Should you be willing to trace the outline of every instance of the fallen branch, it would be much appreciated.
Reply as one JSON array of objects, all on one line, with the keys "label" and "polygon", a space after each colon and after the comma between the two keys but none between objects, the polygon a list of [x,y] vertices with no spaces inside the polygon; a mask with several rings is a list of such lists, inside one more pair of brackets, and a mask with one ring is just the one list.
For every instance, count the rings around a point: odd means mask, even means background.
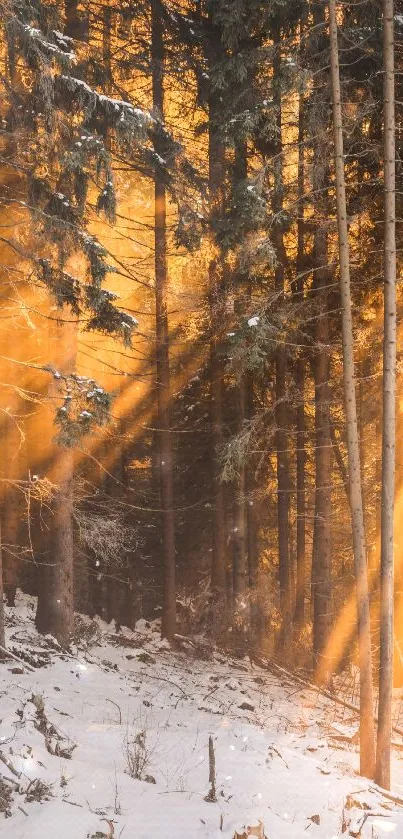
[{"label": "fallen branch", "polygon": [[10,760],[4,753],[0,751],[0,759],[7,767],[12,773],[15,777],[20,778],[22,773],[17,771],[14,766]]},{"label": "fallen branch", "polygon": [[17,661],[24,667],[28,669],[32,672],[35,673],[37,669],[33,667],[26,662],[22,659],[17,656],[9,650],[1,645],[0,646],[0,650],[6,654],[7,656],[12,658]]},{"label": "fallen branch", "polygon": [[69,804],[76,807],[83,808],[83,805],[69,800],[65,798],[61,798],[62,802]]},{"label": "fallen branch", "polygon": [[369,791],[376,793],[398,805],[403,807],[403,798],[393,795],[377,785],[369,786]]}]

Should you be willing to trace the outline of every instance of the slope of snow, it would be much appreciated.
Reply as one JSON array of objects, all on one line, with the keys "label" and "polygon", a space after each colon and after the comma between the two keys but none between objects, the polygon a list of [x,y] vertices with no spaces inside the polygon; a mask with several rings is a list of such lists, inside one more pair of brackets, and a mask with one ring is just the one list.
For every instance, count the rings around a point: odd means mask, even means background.
[{"label": "slope of snow", "polygon": [[[267,839],[335,839],[344,835],[368,837],[403,836],[403,810],[357,775],[358,757],[354,737],[358,725],[354,713],[317,694],[246,660],[231,660],[216,652],[211,661],[172,651],[159,638],[156,628],[139,621],[135,632],[113,633],[113,628],[99,623],[99,643],[77,648],[71,656],[58,651],[53,642],[37,636],[33,624],[33,601],[20,595],[17,607],[8,611],[8,645],[18,656],[29,652],[30,670],[14,661],[0,664],[0,750],[20,779],[1,761],[0,774],[20,784],[20,792],[14,790],[9,819],[0,813],[0,836],[10,839],[100,839],[232,839],[236,830],[263,821]],[[217,802],[205,801],[209,788],[208,735],[213,735],[217,777]],[[398,749],[394,759],[394,790],[403,790],[403,770]],[[136,763],[143,781],[129,775],[129,761]],[[35,796],[37,778],[49,788]]]}]

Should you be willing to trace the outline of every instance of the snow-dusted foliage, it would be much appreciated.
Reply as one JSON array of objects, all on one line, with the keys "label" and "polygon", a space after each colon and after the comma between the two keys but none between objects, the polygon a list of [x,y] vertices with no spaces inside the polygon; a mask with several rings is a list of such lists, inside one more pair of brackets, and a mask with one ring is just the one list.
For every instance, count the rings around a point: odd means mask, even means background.
[{"label": "snow-dusted foliage", "polygon": [[[112,223],[115,219],[116,203],[111,157],[105,142],[108,133],[127,150],[146,142],[153,121],[150,114],[128,103],[99,92],[76,74],[85,72],[83,62],[78,62],[73,39],[62,33],[57,8],[40,3],[12,2],[4,6],[4,24],[10,48],[25,66],[24,85],[19,92],[21,103],[16,113],[12,92],[7,89],[9,116],[12,120],[18,152],[19,131],[23,137],[28,153],[28,164],[21,168],[27,184],[28,206],[33,216],[36,236],[27,255],[35,265],[38,279],[46,285],[60,307],[67,305],[78,315],[85,312],[87,328],[119,335],[127,345],[138,321],[118,308],[110,292],[102,290],[102,284],[109,273],[117,270],[109,263],[107,251],[88,230],[88,192],[90,180],[97,186],[96,209]],[[74,277],[65,268],[66,259],[73,250],[81,252],[86,262],[86,276]],[[48,153],[48,143],[52,143],[52,155]],[[57,248],[57,259],[51,245]],[[44,154],[49,158],[44,166]]]}]

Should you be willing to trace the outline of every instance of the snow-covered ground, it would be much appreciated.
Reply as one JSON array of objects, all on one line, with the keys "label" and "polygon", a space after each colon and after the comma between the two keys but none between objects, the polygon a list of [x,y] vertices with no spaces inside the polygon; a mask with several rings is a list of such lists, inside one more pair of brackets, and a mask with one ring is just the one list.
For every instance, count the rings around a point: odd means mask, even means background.
[{"label": "snow-covered ground", "polygon": [[[357,775],[356,714],[307,688],[298,685],[267,668],[217,654],[207,661],[187,652],[173,652],[159,638],[156,628],[140,621],[134,633],[127,630],[116,636],[112,628],[100,623],[98,644],[90,643],[79,644],[70,657],[36,634],[33,623],[34,601],[20,595],[17,608],[8,611],[8,644],[18,656],[29,652],[30,668],[9,661],[0,665],[0,749],[9,766],[0,761],[0,774],[13,781],[9,818],[0,813],[0,836],[10,839],[100,839],[233,839],[234,833],[263,822],[267,839],[335,839],[344,835],[378,839],[387,835],[403,838],[403,809]],[[208,736],[213,736],[217,781],[217,802],[205,801],[209,788]],[[403,752],[396,748],[394,758],[394,794],[403,795]],[[136,770],[143,780],[130,777]],[[34,670],[35,662],[46,665]]]}]

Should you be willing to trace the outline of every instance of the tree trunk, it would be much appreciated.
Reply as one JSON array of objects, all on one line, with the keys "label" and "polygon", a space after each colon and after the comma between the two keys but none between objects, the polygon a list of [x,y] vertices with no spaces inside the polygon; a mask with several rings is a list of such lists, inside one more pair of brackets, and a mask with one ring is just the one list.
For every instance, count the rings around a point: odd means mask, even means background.
[{"label": "tree trunk", "polygon": [[[176,630],[176,563],[173,474],[173,449],[170,422],[171,407],[168,308],[168,279],[166,213],[166,192],[163,174],[156,166],[155,177],[155,270],[157,401],[159,448],[159,467],[162,520],[163,571],[162,636],[172,640]],[[154,115],[163,122],[164,117],[164,106],[163,67],[164,61],[163,22],[159,0],[151,0],[152,24],[152,86]],[[163,158],[165,153],[162,133],[157,126],[155,130],[154,145],[155,152]]]},{"label": "tree trunk", "polygon": [[[220,335],[224,313],[223,269],[217,253],[210,261],[209,271],[211,335],[210,344],[210,400],[211,446],[213,500],[212,519],[212,560],[211,583],[213,592],[221,600],[225,594],[227,557],[226,537],[225,493],[221,478],[221,467],[220,460],[223,443],[223,390],[224,366],[220,351]],[[212,91],[209,100],[209,188],[210,220],[212,239],[214,234],[214,221],[221,208],[222,195],[221,191],[224,174],[224,166],[225,150],[216,130],[220,119],[220,103],[217,91]],[[213,31],[210,46],[212,52],[211,61],[214,61],[217,34]]]},{"label": "tree trunk", "polygon": [[296,510],[297,514],[296,535],[296,587],[295,610],[295,624],[299,631],[303,629],[305,622],[305,600],[306,566],[305,545],[306,525],[305,520],[306,510],[305,487],[305,469],[306,461],[305,440],[306,430],[304,397],[305,399],[305,358],[299,358],[296,363],[295,380],[299,403],[296,412],[296,445],[297,449],[296,458]]},{"label": "tree trunk", "polygon": [[20,566],[19,551],[19,545],[21,510],[21,492],[15,484],[21,478],[20,471],[21,445],[22,447],[21,433],[16,420],[12,415],[16,407],[16,403],[14,399],[11,408],[11,415],[5,415],[5,439],[4,476],[5,480],[3,500],[2,521],[2,535],[4,592],[8,606],[14,606]]},{"label": "tree trunk", "polygon": [[88,41],[88,18],[87,14],[80,14],[79,9],[79,0],[66,0],[65,5],[65,34],[77,40]]},{"label": "tree trunk", "polygon": [[[244,601],[247,581],[246,576],[247,565],[246,562],[246,518],[245,509],[246,481],[245,464],[241,464],[235,487],[235,494],[233,510],[233,587],[236,610],[244,610],[246,605]],[[245,388],[243,379],[236,387],[237,403],[237,432],[240,433],[243,428],[245,416]]]},{"label": "tree trunk", "polygon": [[[74,456],[73,449],[55,446],[53,463],[50,477],[56,488],[49,523],[49,549],[42,562],[39,572],[38,601],[35,621],[38,631],[44,634],[53,634],[63,645],[70,642],[74,629],[74,600],[73,501]],[[63,322],[63,309],[60,322],[50,326],[50,357],[54,362],[55,369],[65,375],[74,371],[77,349],[77,326],[70,322],[70,310],[68,310],[67,322]],[[77,0],[65,0],[65,33],[71,37],[85,39],[88,35],[87,23],[80,20]],[[59,398],[57,385],[54,379],[50,386],[50,401],[53,409]]]},{"label": "tree trunk", "polygon": [[0,647],[5,647],[5,635],[4,612],[4,607],[3,584],[2,554],[1,531],[1,520],[0,522]]},{"label": "tree trunk", "polygon": [[[106,618],[108,622],[115,620],[116,628],[119,628],[123,620],[125,590],[126,586],[123,580],[125,575],[125,557],[120,557],[103,567],[105,574],[106,602]],[[104,477],[105,493],[111,500],[111,505],[113,509],[115,498],[117,503],[121,500],[125,479],[125,472],[122,437],[122,422],[119,417],[116,422],[116,432],[114,438],[107,437],[104,445],[105,449],[105,459],[107,463],[107,447],[111,451],[112,445],[115,457]]]},{"label": "tree trunk", "polygon": [[[277,493],[278,542],[280,600],[280,607],[282,616],[281,643],[284,648],[288,648],[290,639],[292,618],[291,613],[291,575],[289,545],[289,522],[290,484],[287,427],[288,423],[287,396],[286,385],[287,367],[286,350],[280,339],[276,353],[276,413]],[[273,97],[277,127],[277,139],[274,163],[274,177],[272,207],[275,217],[274,221],[273,238],[277,260],[275,271],[275,287],[278,294],[278,304],[280,308],[284,300],[284,283],[285,279],[283,230],[281,216],[283,208],[283,167],[281,89],[281,67],[280,32],[275,37],[275,49],[273,63]]]},{"label": "tree trunk", "polygon": [[360,772],[368,777],[374,776],[375,763],[373,684],[371,650],[370,615],[365,534],[362,495],[354,362],[354,347],[350,282],[350,264],[344,166],[343,132],[339,67],[336,4],[335,0],[329,0],[330,53],[333,108],[337,212],[339,239],[340,283],[344,381],[350,498],[356,583],[360,671]]},{"label": "tree trunk", "polygon": [[[239,470],[234,489],[233,524],[233,586],[235,601],[235,609],[238,614],[238,620],[245,633],[249,620],[249,611],[246,607],[245,595],[247,586],[247,519],[245,503],[246,497],[246,476],[247,464],[245,459],[239,464]],[[246,374],[242,373],[235,387],[235,434],[241,434],[244,428],[246,412]],[[234,278],[235,310],[241,321],[245,314],[245,305],[250,284],[246,275],[239,271]],[[247,175],[247,149],[245,143],[236,143],[233,176],[234,187],[246,181]]]},{"label": "tree trunk", "polygon": [[[314,548],[312,562],[313,636],[313,656],[316,681],[323,683],[329,682],[331,674],[329,643],[331,624],[331,599],[332,595],[331,574],[332,559],[331,532],[331,500],[332,454],[329,396],[329,381],[330,363],[329,348],[330,338],[328,308],[328,289],[329,283],[327,219],[329,214],[328,201],[328,145],[327,132],[329,124],[327,108],[329,104],[328,81],[322,70],[319,95],[314,97],[311,121],[314,126],[313,150],[314,154],[312,186],[315,222],[313,265],[313,287],[315,306],[315,354],[313,360],[315,391],[315,489]],[[313,10],[313,22],[317,30],[324,24],[325,12],[323,4],[316,3]]]},{"label": "tree trunk", "polygon": [[[306,432],[305,413],[305,358],[303,353],[296,361],[295,372],[295,383],[298,402],[295,419],[296,429],[296,511],[297,515],[296,536],[296,587],[295,610],[295,625],[299,632],[303,629],[305,622],[305,578],[306,574],[305,539],[306,524],[305,473],[306,458],[305,443]],[[305,246],[304,235],[304,206],[303,199],[305,191],[305,171],[304,148],[305,137],[304,110],[305,106],[303,91],[299,92],[298,133],[298,203],[296,280],[294,286],[294,294],[297,301],[302,303],[304,294]],[[300,39],[303,34],[304,22],[300,23]]]},{"label": "tree trunk", "polygon": [[[249,586],[251,594],[250,617],[252,640],[258,643],[263,628],[262,611],[260,606],[258,589],[259,581],[259,525],[258,502],[256,495],[255,461],[256,457],[250,455],[246,470],[246,510],[247,532],[247,555],[249,579]],[[245,385],[246,399],[246,417],[250,421],[254,418],[254,392],[252,375],[247,372]]]},{"label": "tree trunk", "polygon": [[56,457],[56,464],[52,473],[52,477],[57,487],[55,500],[53,508],[53,514],[50,544],[50,562],[55,563],[47,569],[47,573],[51,575],[50,598],[47,610],[48,625],[40,630],[44,633],[49,633],[55,636],[60,643],[66,644],[71,640],[74,630],[73,577],[73,498],[74,452],[70,449],[60,449]]},{"label": "tree trunk", "polygon": [[331,630],[331,598],[332,594],[331,579],[332,550],[331,545],[331,494],[332,448],[330,428],[329,387],[329,329],[328,308],[327,233],[319,216],[319,226],[315,232],[315,281],[318,306],[316,325],[316,352],[314,360],[315,395],[315,554],[312,572],[313,587],[313,649],[316,674],[320,682],[328,683],[331,673],[328,644]]},{"label": "tree trunk", "polygon": [[376,764],[376,782],[388,790],[390,786],[391,731],[392,721],[394,564],[394,511],[395,489],[395,435],[396,372],[396,260],[395,183],[395,110],[394,69],[394,0],[384,0],[383,19],[384,81],[384,302],[383,371],[382,481],[381,545],[380,640],[379,701]]},{"label": "tree trunk", "polygon": [[[40,633],[53,635],[62,644],[68,644],[73,634],[74,624],[73,578],[74,574],[73,541],[73,501],[74,455],[73,449],[55,445],[53,462],[49,477],[55,486],[55,491],[49,519],[49,548],[40,569],[40,581],[35,625]],[[56,370],[66,376],[74,371],[77,348],[77,332],[75,324],[61,321],[51,332],[52,345],[50,355]],[[50,404],[53,412],[60,397],[56,380],[53,378],[50,388]]]}]

